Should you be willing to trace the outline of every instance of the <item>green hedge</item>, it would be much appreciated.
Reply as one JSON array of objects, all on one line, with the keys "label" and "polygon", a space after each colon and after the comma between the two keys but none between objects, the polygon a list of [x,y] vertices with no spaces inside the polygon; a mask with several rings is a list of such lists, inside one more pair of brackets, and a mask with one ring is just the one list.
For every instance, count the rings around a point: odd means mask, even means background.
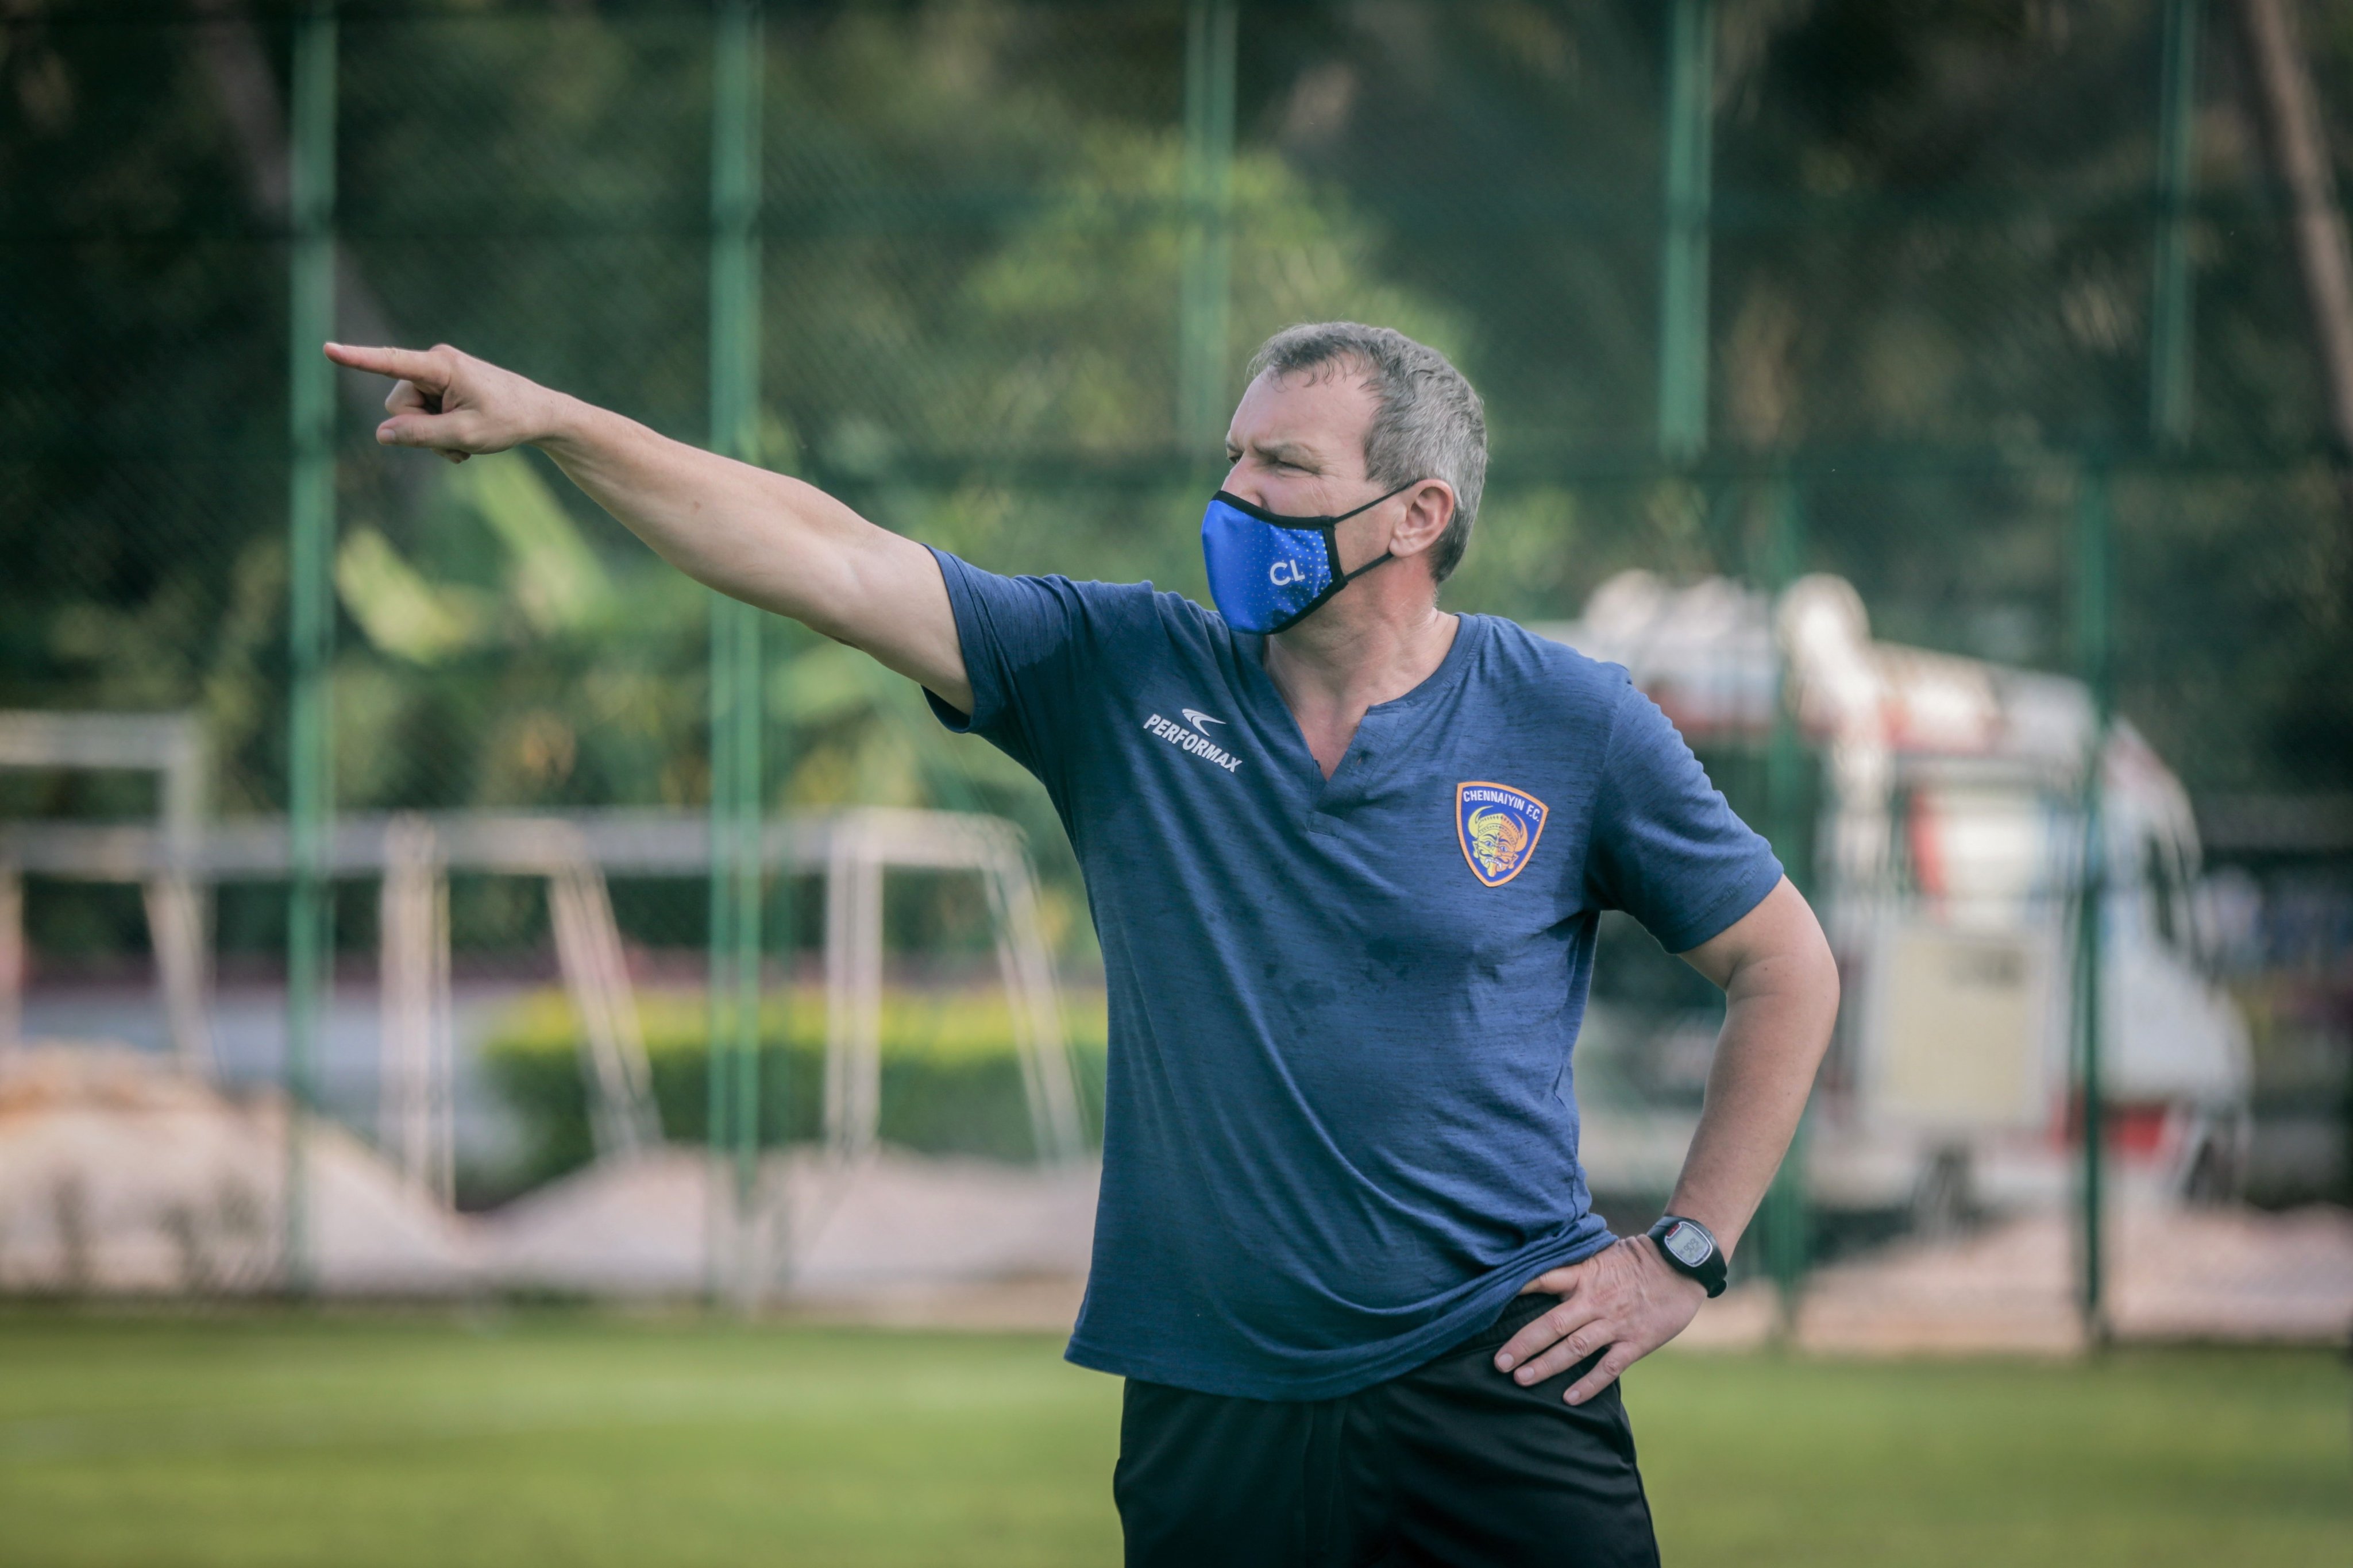
[{"label": "green hedge", "polygon": [[[1007,1002],[1000,991],[891,991],[884,994],[881,1137],[887,1142],[925,1152],[1027,1161],[1036,1154]],[[501,1016],[483,1051],[491,1082],[524,1125],[528,1151],[518,1181],[533,1185],[586,1163],[594,1154],[577,1015],[561,991],[533,993]],[[761,1014],[762,1141],[811,1141],[822,1136],[824,997],[816,987],[801,987],[789,1002],[773,996]],[[707,1126],[707,1016],[701,994],[652,992],[638,996],[653,1089],[668,1141],[703,1142]],[[1101,1126],[1105,1025],[1100,994],[1066,999],[1065,1032],[1072,1042],[1083,1124],[1092,1142]]]}]

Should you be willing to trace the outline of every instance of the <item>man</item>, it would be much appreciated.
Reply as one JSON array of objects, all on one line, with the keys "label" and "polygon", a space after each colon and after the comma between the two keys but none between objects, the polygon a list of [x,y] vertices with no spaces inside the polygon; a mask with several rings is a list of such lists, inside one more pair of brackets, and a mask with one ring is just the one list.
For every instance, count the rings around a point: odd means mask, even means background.
[{"label": "man", "polygon": [[[398,377],[378,439],[463,457],[532,443],[662,555],[700,580],[860,648],[923,685],[944,722],[989,738],[1044,782],[1081,858],[1106,963],[1111,1037],[1102,1190],[1089,1289],[1068,1356],[1128,1379],[1115,1488],[1132,1563],[1650,1563],[1656,1552],[1616,1377],[1676,1334],[1712,1293],[1791,1135],[1836,1011],[1837,975],[1817,923],[1764,844],[1735,818],[1659,710],[1607,667],[1492,617],[1441,613],[1436,594],[1468,543],[1485,475],[1484,418],[1476,395],[1443,356],[1391,331],[1328,322],[1286,330],[1261,348],[1228,436],[1231,470],[1202,522],[1217,614],[1151,587],[999,577],[881,530],[807,484],[710,456],[458,353],[328,348],[336,362]],[[1569,1067],[1603,909],[1623,908],[1727,992],[1728,1009],[1698,1131],[1661,1229],[1615,1241],[1588,1206]]]}]

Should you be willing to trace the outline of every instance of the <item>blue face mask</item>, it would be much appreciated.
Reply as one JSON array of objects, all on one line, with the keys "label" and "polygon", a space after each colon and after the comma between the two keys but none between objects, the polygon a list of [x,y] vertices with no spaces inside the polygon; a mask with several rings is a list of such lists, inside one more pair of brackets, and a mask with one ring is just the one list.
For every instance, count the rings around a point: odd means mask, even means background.
[{"label": "blue face mask", "polygon": [[1296,624],[1358,577],[1394,558],[1387,552],[1351,573],[1341,573],[1335,532],[1336,525],[1410,488],[1416,479],[1340,516],[1293,517],[1274,513],[1220,489],[1208,505],[1200,532],[1211,593],[1218,609],[1236,630],[1263,635],[1280,632]]}]

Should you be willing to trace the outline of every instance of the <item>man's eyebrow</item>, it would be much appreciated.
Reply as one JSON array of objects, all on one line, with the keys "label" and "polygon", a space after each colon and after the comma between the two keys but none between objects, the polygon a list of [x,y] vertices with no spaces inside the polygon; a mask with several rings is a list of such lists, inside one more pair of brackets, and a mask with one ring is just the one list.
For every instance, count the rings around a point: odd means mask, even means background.
[{"label": "man's eyebrow", "polygon": [[1292,466],[1314,469],[1320,467],[1320,460],[1311,447],[1282,440],[1253,442],[1254,449],[1262,457]]}]

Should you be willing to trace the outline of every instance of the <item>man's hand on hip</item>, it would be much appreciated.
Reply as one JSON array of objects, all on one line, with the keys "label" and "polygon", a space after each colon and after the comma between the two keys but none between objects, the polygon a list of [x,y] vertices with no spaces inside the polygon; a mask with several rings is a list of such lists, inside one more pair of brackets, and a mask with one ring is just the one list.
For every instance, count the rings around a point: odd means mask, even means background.
[{"label": "man's hand on hip", "polygon": [[1560,1295],[1561,1302],[1514,1334],[1495,1355],[1495,1366],[1526,1386],[1557,1374],[1606,1345],[1609,1351],[1594,1367],[1566,1392],[1567,1403],[1579,1405],[1605,1389],[1632,1363],[1670,1341],[1690,1322],[1707,1296],[1704,1285],[1671,1267],[1647,1237],[1624,1238],[1595,1257],[1541,1275],[1523,1290]]}]

